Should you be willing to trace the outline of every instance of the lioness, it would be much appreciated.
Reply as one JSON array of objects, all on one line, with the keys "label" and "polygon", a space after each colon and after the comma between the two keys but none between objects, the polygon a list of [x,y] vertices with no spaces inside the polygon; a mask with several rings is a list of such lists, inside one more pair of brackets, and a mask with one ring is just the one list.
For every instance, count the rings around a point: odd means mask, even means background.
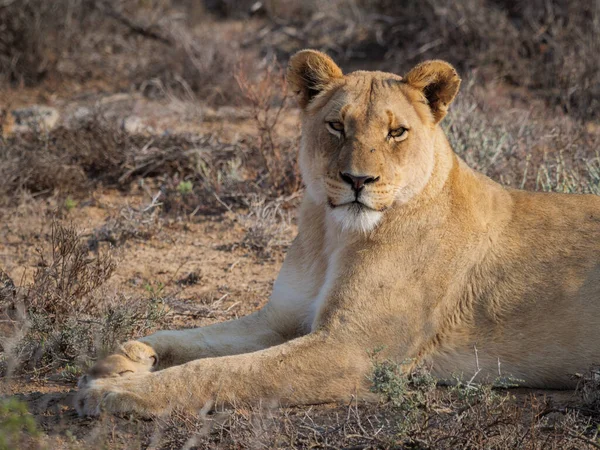
[{"label": "lioness", "polygon": [[382,357],[427,364],[437,378],[449,380],[455,374],[469,377],[479,368],[479,379],[496,377],[499,361],[504,374],[511,374],[530,387],[569,388],[575,384],[570,376],[600,361],[600,196],[546,194],[507,189],[469,168],[452,150],[439,124],[459,89],[460,80],[454,68],[442,61],[427,61],[415,67],[404,78],[390,73],[360,71],[346,74],[324,53],[306,49],[291,57],[287,78],[302,110],[302,135],[299,159],[306,192],[299,214],[299,231],[274,286],[270,302],[258,312],[240,319],[197,329],[159,332],[136,341],[125,342],[117,353],[100,362],[81,380],[76,405],[81,414],[98,415],[101,411],[163,414],[175,406],[196,410],[206,405],[272,399],[288,404],[320,403],[369,394],[367,378],[372,366],[369,352],[380,347]]}]

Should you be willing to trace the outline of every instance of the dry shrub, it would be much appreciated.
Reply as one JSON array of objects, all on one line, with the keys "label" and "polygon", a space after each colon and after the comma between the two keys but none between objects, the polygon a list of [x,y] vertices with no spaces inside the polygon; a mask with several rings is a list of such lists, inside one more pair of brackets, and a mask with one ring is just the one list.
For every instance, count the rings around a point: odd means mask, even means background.
[{"label": "dry shrub", "polygon": [[133,239],[148,240],[160,231],[162,223],[160,219],[161,202],[160,202],[161,190],[156,195],[152,196],[149,203],[138,207],[128,205],[120,209],[116,215],[111,215],[105,220],[104,224],[93,231],[91,236],[88,240],[87,245],[93,251],[97,251],[101,242],[107,243],[114,247],[122,246],[126,241]]},{"label": "dry shrub", "polygon": [[[233,77],[235,62],[242,54],[257,62],[255,52],[287,59],[294,51],[308,47],[321,48],[352,67],[365,58],[380,68],[403,73],[411,65],[425,58],[446,58],[464,71],[474,67],[483,67],[512,84],[525,87],[580,118],[597,117],[600,112],[600,59],[596,57],[600,43],[600,10],[596,1],[536,0],[526,3],[509,0],[475,0],[447,2],[442,0],[397,2],[392,0],[363,1],[337,0],[330,2],[276,0],[256,2],[211,1],[204,8],[197,3],[168,0],[157,2],[116,2],[81,0],[18,0],[0,7],[0,65],[5,79],[33,84],[46,78],[78,80],[109,80],[106,89],[141,87],[154,95],[162,93],[151,80],[157,80],[169,91],[192,93],[203,101],[221,104],[234,102],[240,94]],[[205,8],[224,17],[247,17],[246,30],[242,31],[205,13]],[[252,20],[249,14],[256,5],[260,13]]]},{"label": "dry shrub", "polygon": [[168,35],[171,39],[173,48],[168,50],[165,57],[164,53],[142,70],[137,79],[153,80],[142,84],[142,91],[149,96],[162,96],[165,92],[178,97],[184,96],[195,100],[199,99],[205,104],[221,105],[235,103],[240,94],[233,75],[236,62],[239,58],[236,42],[221,35],[221,31],[214,27],[205,27],[192,32],[177,21],[173,21],[166,26]]},{"label": "dry shrub", "polygon": [[28,85],[34,84],[40,81],[50,72],[54,71],[61,55],[72,44],[71,37],[80,32],[79,23],[83,15],[89,14],[92,8],[89,7],[90,2],[79,0],[65,0],[50,2],[43,0],[17,0],[0,3],[0,72],[0,78],[10,82],[16,82]]},{"label": "dry shrub", "polygon": [[262,184],[279,195],[288,195],[296,193],[300,189],[301,183],[297,158],[297,136],[287,137],[280,132],[282,115],[290,113],[287,106],[288,90],[284,72],[275,61],[269,63],[258,78],[251,80],[248,75],[248,71],[241,66],[238,66],[235,77],[246,103],[250,108],[254,125],[257,131],[254,146],[261,159],[256,168],[264,166],[266,173],[258,179]]},{"label": "dry shrub", "polygon": [[11,194],[20,189],[24,189],[33,193],[52,193],[56,190],[60,192],[73,194],[86,190],[92,186],[91,180],[108,183],[115,182],[121,174],[121,169],[130,146],[140,143],[140,139],[131,138],[117,126],[98,118],[82,124],[76,130],[60,127],[48,133],[34,132],[24,135],[16,135],[0,141],[0,172],[12,172],[12,176],[0,180],[0,187],[5,202],[11,201]]},{"label": "dry shrub", "polygon": [[583,119],[597,118],[600,114],[600,59],[595,56],[600,48],[600,4],[596,1],[577,0],[571,1],[566,0],[518,2],[511,0],[505,0],[499,3],[504,9],[515,28],[519,29],[519,40],[515,42],[519,51],[519,58],[515,60],[509,70],[504,72],[513,83],[530,88],[543,97],[563,107],[565,111]]},{"label": "dry shrub", "polygon": [[[163,92],[153,88],[158,80],[169,92],[182,93],[192,92],[205,102],[226,103],[233,101],[237,95],[237,86],[232,75],[237,53],[236,40],[223,35],[210,16],[202,13],[202,9],[192,5],[184,8],[175,1],[149,2],[133,2],[97,0],[59,0],[50,2],[42,0],[19,0],[0,3],[0,80],[18,84],[35,85],[45,80],[85,82],[98,79],[109,90],[127,89],[134,85],[155,96]],[[197,23],[188,23],[182,19],[188,10],[194,10]]]},{"label": "dry shrub", "polygon": [[[232,143],[222,142],[214,135],[164,135],[152,137],[128,134],[119,125],[100,116],[95,117],[72,128],[60,127],[47,133],[37,132],[0,139],[0,185],[1,200],[4,205],[16,203],[18,196],[14,194],[21,189],[37,195],[59,194],[76,198],[86,196],[99,185],[127,189],[137,180],[145,178],[155,179],[160,187],[160,203],[164,212],[176,215],[191,215],[221,211],[231,206],[244,206],[244,200],[249,194],[258,193],[274,198],[284,195],[294,196],[301,182],[297,171],[295,139],[282,136],[278,127],[279,116],[275,121],[268,110],[268,128],[258,128],[256,135],[242,135],[240,140]],[[137,221],[133,215],[130,219],[112,224],[118,229],[126,222]],[[105,234],[107,241],[113,239]]]},{"label": "dry shrub", "polygon": [[126,189],[136,179],[147,177],[186,176],[192,174],[202,175],[199,161],[206,155],[206,159],[228,158],[239,147],[221,143],[211,135],[203,136],[169,135],[150,138],[146,136],[128,134],[117,124],[98,115],[74,128],[59,127],[47,133],[37,132],[0,139],[0,174],[7,175],[0,180],[0,192],[5,203],[10,203],[14,198],[14,192],[22,189],[38,194],[57,192],[63,194],[84,195],[99,184]]},{"label": "dry shrub", "polygon": [[212,214],[225,211],[232,206],[239,205],[246,192],[250,191],[254,188],[248,183],[248,175],[243,166],[249,151],[238,143],[223,143],[213,135],[207,135],[197,145],[186,152],[187,163],[178,171],[169,175],[162,180],[161,190],[163,194],[161,198],[163,211],[168,214],[178,216],[191,218],[197,214]]},{"label": "dry shrub", "polygon": [[471,167],[484,173],[497,181],[515,188],[561,192],[600,193],[599,156],[597,152],[598,136],[590,133],[584,125],[564,115],[548,115],[548,111],[536,104],[530,109],[510,100],[498,101],[497,86],[491,85],[483,86],[477,77],[467,78],[455,102],[450,109],[449,116],[441,123],[453,148]]},{"label": "dry shrub", "polygon": [[119,342],[132,336],[142,334],[153,328],[165,315],[159,299],[148,301],[129,300],[123,297],[107,296],[103,288],[117,266],[114,257],[110,250],[103,253],[91,254],[80,233],[72,226],[53,221],[50,234],[47,254],[40,250],[38,265],[30,284],[14,288],[11,280],[4,277],[0,306],[4,321],[10,323],[13,330],[2,335],[2,370],[6,376],[16,369],[46,373],[61,367],[68,376],[76,376],[88,363],[90,358],[107,353]]},{"label": "dry shrub", "polygon": [[47,257],[41,250],[39,254],[38,266],[33,275],[34,282],[28,289],[25,299],[25,309],[34,314],[45,313],[50,320],[59,320],[74,312],[93,312],[95,307],[89,295],[107,281],[112,276],[117,264],[110,253],[99,253],[90,258],[88,247],[75,228],[71,225],[64,226],[55,221],[51,223],[50,240],[50,253]]}]

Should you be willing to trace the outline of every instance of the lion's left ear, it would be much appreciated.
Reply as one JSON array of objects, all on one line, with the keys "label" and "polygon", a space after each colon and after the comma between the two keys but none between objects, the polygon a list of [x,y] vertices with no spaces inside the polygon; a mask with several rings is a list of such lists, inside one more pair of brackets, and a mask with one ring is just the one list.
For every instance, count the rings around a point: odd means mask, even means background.
[{"label": "lion's left ear", "polygon": [[287,75],[287,79],[292,90],[296,95],[298,102],[301,108],[306,108],[313,98],[328,87],[334,81],[342,78],[343,74],[342,71],[330,57],[323,53],[315,50],[304,50],[298,52],[291,57],[288,68]]},{"label": "lion's left ear", "polygon": [[445,117],[448,107],[455,97],[459,89],[461,80],[453,66],[444,61],[438,60],[432,60],[423,62],[415,67],[404,77],[402,81],[422,92],[430,107],[435,123],[439,122]]}]

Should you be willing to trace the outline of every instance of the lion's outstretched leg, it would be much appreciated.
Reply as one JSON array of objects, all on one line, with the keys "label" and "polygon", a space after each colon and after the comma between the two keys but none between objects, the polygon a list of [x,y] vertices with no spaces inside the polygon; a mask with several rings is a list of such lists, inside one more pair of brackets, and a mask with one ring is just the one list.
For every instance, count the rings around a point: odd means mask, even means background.
[{"label": "lion's outstretched leg", "polygon": [[[86,382],[92,379],[131,375],[182,364],[198,359],[234,355],[257,351],[280,344],[310,331],[305,322],[311,311],[311,295],[317,295],[305,290],[314,274],[297,266],[292,258],[285,261],[283,270],[276,282],[270,301],[261,310],[239,319],[194,329],[161,331],[137,340],[124,343],[115,355],[101,361],[84,377]],[[297,243],[289,249],[288,254],[298,253]],[[133,370],[127,359],[134,364]],[[305,272],[306,276],[298,276]]]},{"label": "lion's outstretched leg", "polygon": [[159,368],[163,368],[185,363],[196,359],[231,355],[252,352],[283,343],[294,336],[284,330],[278,329],[270,323],[268,307],[254,313],[236,320],[219,323],[204,327],[192,329],[160,331],[140,339],[139,341],[152,347],[158,356]]},{"label": "lion's outstretched leg", "polygon": [[216,358],[201,359],[153,373],[126,378],[100,379],[90,382],[87,388],[80,391],[76,400],[76,406],[80,414],[97,415],[101,412],[137,412],[145,415],[168,413],[174,406],[190,410],[198,410],[210,404],[230,404],[249,401],[256,402],[262,400],[298,404],[342,400],[364,392],[364,385],[370,365],[368,354],[357,345],[331,333],[316,332],[268,349],[252,353]]},{"label": "lion's outstretched leg", "polygon": [[103,378],[127,377],[147,373],[151,371],[185,363],[198,359],[231,355],[253,352],[277,345],[297,336],[297,328],[289,329],[281,326],[281,321],[275,321],[269,305],[259,311],[239,319],[194,329],[160,331],[135,341],[128,341],[119,346],[115,354],[98,362],[79,382],[80,387],[85,387],[92,379]]}]

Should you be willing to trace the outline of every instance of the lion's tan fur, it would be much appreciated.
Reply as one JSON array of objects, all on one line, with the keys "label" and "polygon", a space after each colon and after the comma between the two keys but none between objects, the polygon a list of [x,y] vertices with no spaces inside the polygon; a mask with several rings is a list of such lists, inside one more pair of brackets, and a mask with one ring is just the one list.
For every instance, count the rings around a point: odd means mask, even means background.
[{"label": "lion's tan fur", "polygon": [[[198,329],[160,332],[142,339],[118,357],[143,362],[156,351],[161,371],[128,373],[116,378],[99,378],[93,374],[82,386],[78,399],[79,412],[97,415],[101,410],[164,413],[174,406],[200,410],[206,403],[268,400],[273,399],[285,403],[314,403],[343,399],[368,393],[367,378],[372,366],[369,352],[382,347],[382,357],[426,363],[438,378],[449,381],[454,375],[471,377],[479,367],[479,380],[496,378],[500,362],[502,374],[522,379],[525,386],[567,388],[574,386],[571,376],[600,361],[600,198],[594,196],[531,193],[505,188],[469,168],[451,149],[439,125],[461,82],[450,65],[437,60],[419,65],[403,78],[382,72],[355,72],[345,76],[330,58],[316,51],[303,51],[292,58],[288,78],[303,110],[300,164],[308,190],[299,213],[299,231],[276,282],[270,302],[263,309],[242,319]],[[346,173],[378,176],[361,191],[361,201],[371,209],[346,203],[355,195],[340,175]],[[400,126],[407,128],[407,138],[393,140],[385,133]],[[100,363],[102,376],[121,370],[109,360]],[[330,121],[343,123],[343,134],[325,128]]]}]

